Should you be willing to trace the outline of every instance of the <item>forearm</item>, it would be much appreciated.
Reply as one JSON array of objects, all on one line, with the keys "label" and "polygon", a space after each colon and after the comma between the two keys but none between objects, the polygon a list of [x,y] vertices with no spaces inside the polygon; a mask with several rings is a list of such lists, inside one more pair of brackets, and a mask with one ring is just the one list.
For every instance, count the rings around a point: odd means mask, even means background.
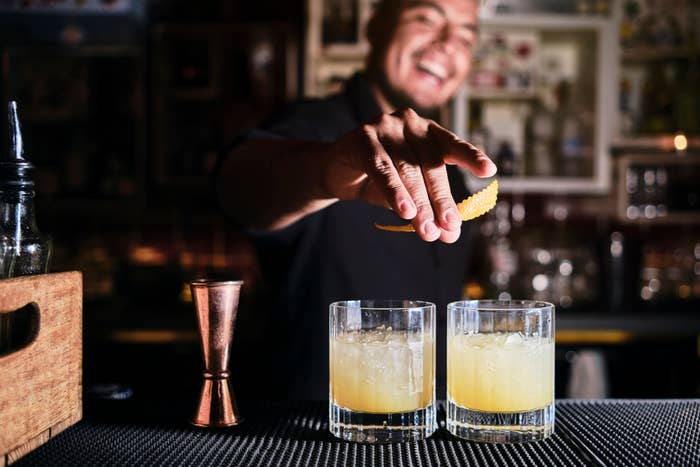
[{"label": "forearm", "polygon": [[285,227],[307,215],[317,211],[338,200],[328,191],[324,180],[327,161],[326,150],[328,145],[324,143],[291,141],[287,140],[251,140],[240,145],[226,155],[216,181],[219,200],[227,213],[246,227],[264,230],[273,230]]}]

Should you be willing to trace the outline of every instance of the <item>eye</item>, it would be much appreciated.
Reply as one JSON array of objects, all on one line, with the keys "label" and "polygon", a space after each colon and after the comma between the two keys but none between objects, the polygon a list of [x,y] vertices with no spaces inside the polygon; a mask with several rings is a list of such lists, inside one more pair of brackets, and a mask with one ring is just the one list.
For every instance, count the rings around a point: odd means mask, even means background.
[{"label": "eye", "polygon": [[425,25],[431,26],[435,24],[435,21],[427,15],[425,14],[418,14],[415,18],[417,22],[418,22]]},{"label": "eye", "polygon": [[403,14],[406,21],[416,23],[425,26],[434,28],[440,26],[440,24],[444,18],[438,13],[431,8],[427,7],[419,6],[417,7],[404,10]]},{"label": "eye", "polygon": [[473,41],[471,38],[461,37],[458,40],[461,45],[465,48],[469,50],[473,49]]}]

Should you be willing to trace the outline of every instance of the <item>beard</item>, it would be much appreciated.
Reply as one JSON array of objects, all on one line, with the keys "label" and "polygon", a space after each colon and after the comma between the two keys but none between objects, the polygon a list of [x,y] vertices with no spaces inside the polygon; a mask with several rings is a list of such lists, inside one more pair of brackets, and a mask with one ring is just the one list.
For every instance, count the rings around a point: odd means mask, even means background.
[{"label": "beard", "polygon": [[407,93],[400,89],[396,88],[389,83],[386,74],[380,71],[376,71],[371,74],[372,79],[378,86],[382,94],[393,107],[397,110],[411,108],[421,117],[436,120],[439,118],[440,106],[435,106],[427,107],[419,104]]}]

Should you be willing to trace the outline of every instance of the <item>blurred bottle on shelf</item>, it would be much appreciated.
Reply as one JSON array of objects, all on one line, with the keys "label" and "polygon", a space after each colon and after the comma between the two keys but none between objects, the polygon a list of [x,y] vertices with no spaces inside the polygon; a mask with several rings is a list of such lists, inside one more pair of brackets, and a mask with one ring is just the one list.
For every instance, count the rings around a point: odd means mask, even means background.
[{"label": "blurred bottle on shelf", "polygon": [[639,35],[640,39],[644,45],[654,47],[676,47],[681,45],[683,38],[681,33],[682,29],[679,20],[676,16],[682,14],[683,8],[678,5],[664,5],[665,2],[657,2],[647,1],[645,4],[645,10],[639,19]]},{"label": "blurred bottle on shelf", "polygon": [[680,239],[671,244],[659,243],[652,243],[644,247],[642,253],[639,290],[639,296],[643,302],[655,302],[663,300],[683,300],[700,299],[700,243],[686,243],[685,239]]},{"label": "blurred bottle on shelf", "polygon": [[500,200],[494,209],[485,216],[480,223],[480,240],[485,243],[484,248],[478,251],[483,254],[484,263],[480,280],[468,284],[465,288],[465,295],[469,298],[476,298],[480,296],[492,296],[499,299],[506,300],[519,295],[519,291],[515,289],[516,283],[515,278],[518,272],[518,253],[511,237],[512,222],[510,216],[510,202],[506,200]]},{"label": "blurred bottle on shelf", "polygon": [[623,4],[623,15],[620,23],[619,32],[620,44],[624,47],[628,47],[634,45],[638,35],[638,19],[640,12],[640,8],[638,0],[625,0]]},{"label": "blurred bottle on shelf", "polygon": [[555,130],[556,148],[559,154],[560,166],[558,173],[562,175],[571,177],[582,176],[585,174],[585,160],[586,154],[584,149],[583,132],[583,124],[581,120],[580,113],[574,107],[571,92],[571,85],[567,80],[562,80],[557,87],[557,97],[558,107],[555,116]]},{"label": "blurred bottle on shelf", "polygon": [[15,250],[15,257],[7,277],[36,274],[47,273],[52,252],[52,242],[50,238],[40,232],[37,226],[34,209],[34,183],[29,174],[34,166],[23,158],[23,143],[16,102],[12,101],[8,106],[8,114],[11,146],[9,157],[0,162],[0,229],[6,232]]},{"label": "blurred bottle on shelf", "polygon": [[573,228],[567,224],[570,206],[564,201],[556,201],[546,206],[546,215],[551,216],[554,223],[553,228],[530,227],[519,243],[518,249],[521,253],[520,285],[525,296],[554,303],[562,309],[584,309],[593,305],[599,297],[598,276],[598,263],[594,249],[578,238]]},{"label": "blurred bottle on shelf", "polygon": [[668,178],[670,169],[662,165],[636,165],[628,167],[625,171],[625,188],[627,195],[626,217],[631,220],[644,219],[650,220],[668,216],[670,197]]},{"label": "blurred bottle on shelf", "polygon": [[674,114],[674,97],[676,94],[677,84],[676,80],[677,71],[672,63],[668,63],[659,70],[648,71],[642,90],[642,103],[643,127],[640,129],[644,132],[659,134],[660,133],[670,133],[676,130],[673,120]]},{"label": "blurred bottle on shelf", "polygon": [[576,13],[584,15],[598,15],[607,16],[610,12],[610,0],[577,0],[576,5]]},{"label": "blurred bottle on shelf", "polygon": [[600,286],[599,263],[594,242],[588,243],[577,237],[574,227],[566,224],[570,207],[563,201],[547,204],[545,216],[551,218],[545,226],[540,219],[526,226],[526,208],[521,196],[516,195],[511,199],[500,199],[496,206],[481,222],[479,232],[485,247],[479,249],[479,260],[484,262],[479,278],[466,283],[464,297],[474,298],[488,296],[503,299],[518,297],[552,302],[562,309],[583,310],[593,309],[601,297]]},{"label": "blurred bottle on shelf", "polygon": [[700,48],[700,2],[694,1],[689,4],[686,17],[687,19],[687,31],[689,32],[688,43],[693,47]]},{"label": "blurred bottle on shelf", "polygon": [[593,304],[597,298],[597,274],[598,268],[593,252],[587,248],[576,248],[567,245],[559,246],[552,246],[545,240],[547,235],[541,234],[540,243],[529,248],[523,255],[523,286],[526,291],[526,295],[538,300],[549,301],[564,309],[575,308],[579,309]]},{"label": "blurred bottle on shelf", "polygon": [[700,134],[700,66],[697,59],[690,61],[688,70],[684,77],[677,93],[676,93],[674,106],[676,111],[677,126],[676,130],[681,130],[688,134]]},{"label": "blurred bottle on shelf", "polygon": [[620,83],[619,105],[620,119],[620,130],[622,135],[629,136],[634,133],[634,118],[632,106],[631,104],[632,84],[628,76],[623,73]]},{"label": "blurred bottle on shelf", "polygon": [[516,167],[516,156],[510,142],[506,140],[502,140],[499,145],[496,154],[496,158],[500,175],[505,176],[512,176],[516,174],[515,165]]},{"label": "blurred bottle on shelf", "polygon": [[603,257],[605,271],[605,275],[608,279],[605,285],[607,290],[605,294],[606,302],[606,308],[613,312],[617,312],[622,311],[626,298],[625,290],[627,282],[626,271],[626,260],[630,253],[627,251],[625,237],[623,233],[615,231],[610,234],[604,246]]},{"label": "blurred bottle on shelf", "polygon": [[488,128],[484,126],[479,124],[474,124],[470,131],[469,138],[469,142],[487,154],[491,154],[491,134]]},{"label": "blurred bottle on shelf", "polygon": [[549,109],[544,102],[537,101],[526,122],[525,132],[526,136],[526,172],[531,175],[547,177],[554,175],[554,166],[552,158],[553,150],[554,126],[554,117]]}]

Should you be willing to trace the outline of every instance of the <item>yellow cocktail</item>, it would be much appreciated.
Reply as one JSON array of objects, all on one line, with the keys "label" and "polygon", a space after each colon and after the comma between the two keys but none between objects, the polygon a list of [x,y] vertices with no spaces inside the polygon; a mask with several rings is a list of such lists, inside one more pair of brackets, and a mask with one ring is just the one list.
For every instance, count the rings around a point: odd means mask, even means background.
[{"label": "yellow cocktail", "polygon": [[523,300],[467,300],[447,304],[447,407],[446,428],[455,435],[472,441],[491,442],[518,442],[542,440],[553,434],[555,413],[554,398],[554,364],[555,360],[554,325],[554,307],[551,303]]},{"label": "yellow cocktail", "polygon": [[393,331],[390,327],[366,331],[357,331],[339,335],[331,341],[330,377],[331,381],[331,397],[335,404],[341,407],[358,412],[373,413],[395,413],[408,412],[427,407],[432,402],[434,391],[434,359],[433,355],[434,341],[429,338],[410,341],[406,331]]},{"label": "yellow cocktail", "polygon": [[447,365],[448,397],[459,406],[474,410],[493,412],[519,412],[535,410],[552,404],[554,397],[554,341],[550,338],[526,337],[519,333],[492,333],[490,334],[464,334],[448,337],[448,356]]},{"label": "yellow cocktail", "polygon": [[336,437],[347,440],[375,443],[408,441],[422,439],[433,433],[436,428],[435,383],[435,307],[434,303],[406,300],[352,300],[332,303],[329,308],[329,431]]}]

